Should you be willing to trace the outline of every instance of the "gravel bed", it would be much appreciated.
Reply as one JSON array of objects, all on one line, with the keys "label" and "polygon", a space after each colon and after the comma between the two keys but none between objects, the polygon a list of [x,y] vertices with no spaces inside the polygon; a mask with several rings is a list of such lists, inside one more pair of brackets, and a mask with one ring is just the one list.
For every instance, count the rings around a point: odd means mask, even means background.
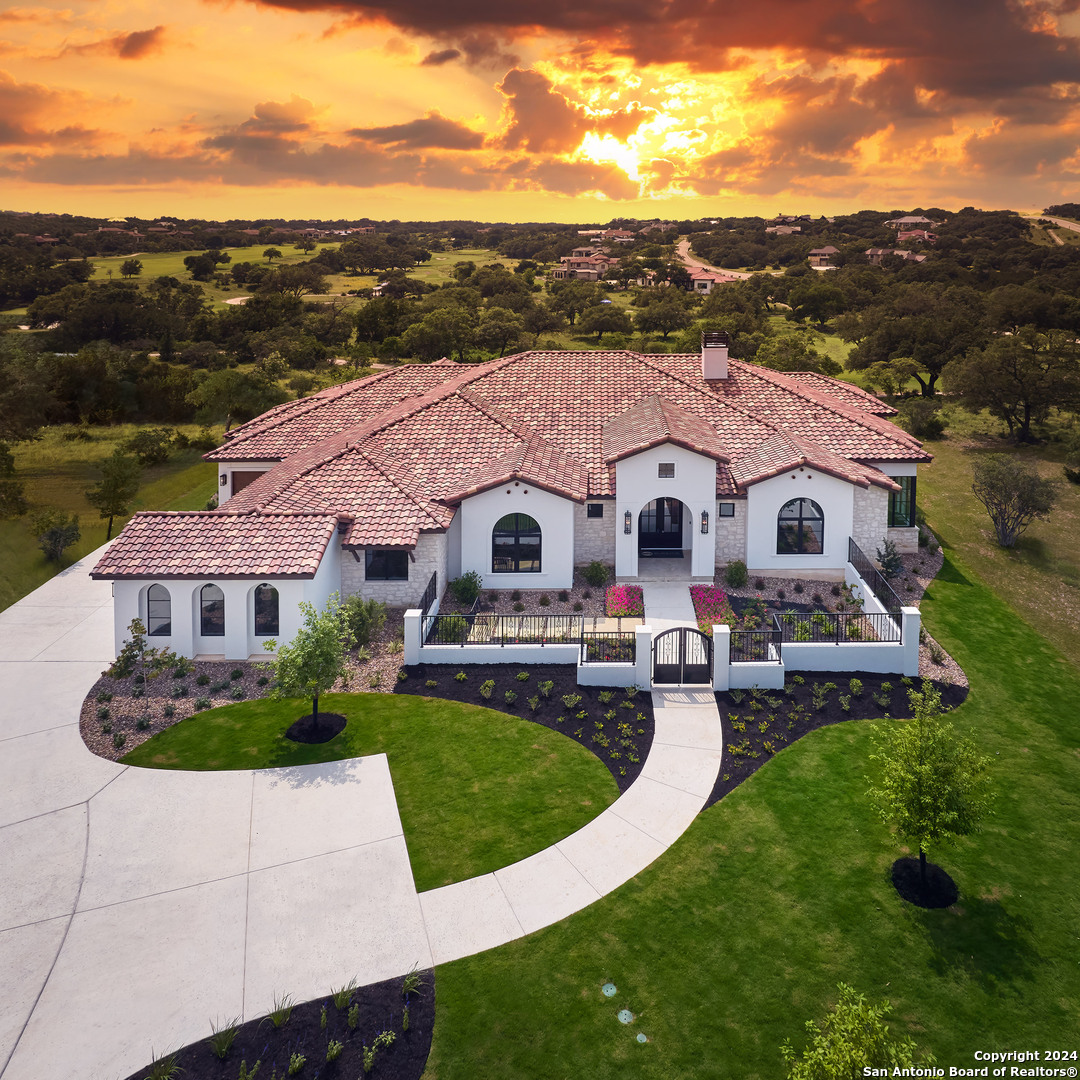
[{"label": "gravel bed", "polygon": [[[496,611],[502,614],[513,614],[513,603],[518,602],[523,605],[520,614],[539,615],[583,615],[591,617],[605,617],[605,598],[607,586],[615,582],[613,570],[610,566],[607,585],[591,586],[585,581],[580,569],[575,571],[572,588],[567,590],[553,589],[517,589],[483,590],[479,596],[480,611]],[[470,606],[457,604],[448,589],[444,594],[439,607],[440,614],[465,614],[473,611]],[[541,604],[541,597],[547,597],[549,604]],[[575,602],[582,605],[581,610],[575,610]],[[514,593],[521,597],[515,602]],[[565,594],[566,600],[560,598]]]}]

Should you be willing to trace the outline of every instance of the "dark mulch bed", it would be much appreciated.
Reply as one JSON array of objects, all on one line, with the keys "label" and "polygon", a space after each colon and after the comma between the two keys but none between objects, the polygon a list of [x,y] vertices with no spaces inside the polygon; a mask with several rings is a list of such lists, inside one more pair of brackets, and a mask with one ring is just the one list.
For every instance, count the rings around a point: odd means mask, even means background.
[{"label": "dark mulch bed", "polygon": [[[622,793],[636,780],[649,754],[654,733],[654,721],[651,697],[647,691],[628,696],[625,689],[581,686],[576,683],[576,665],[483,665],[423,664],[405,668],[408,678],[397,683],[395,691],[484,706],[555,730],[583,744],[607,766]],[[481,696],[481,685],[490,680],[495,684],[489,699]],[[539,685],[547,680],[554,684],[547,699],[540,695]],[[504,697],[507,691],[518,696],[509,705]],[[629,724],[630,736],[618,729],[620,724]],[[580,698],[568,707],[563,697]],[[454,678],[462,671],[468,677],[461,682]],[[520,682],[517,677],[524,671],[530,678]],[[530,698],[539,698],[534,709],[529,705]],[[600,694],[611,695],[607,701],[601,701]]]},{"label": "dark mulch bed", "polygon": [[[235,1039],[223,1062],[216,1057],[205,1038],[178,1051],[175,1062],[184,1080],[235,1080],[244,1060],[250,1072],[260,1061],[259,1080],[287,1077],[292,1055],[300,1053],[308,1059],[297,1075],[310,1080],[353,1080],[364,1075],[363,1050],[383,1031],[395,1032],[394,1042],[377,1050],[372,1074],[384,1080],[418,1080],[424,1071],[431,1046],[435,1010],[434,971],[422,971],[420,992],[409,995],[409,1028],[403,1031],[403,978],[399,977],[354,990],[350,1002],[359,1007],[357,1027],[349,1029],[348,1008],[339,1010],[330,996],[294,1006],[287,1022],[278,1030],[266,1016],[239,1026]],[[332,1039],[344,1044],[340,1055],[334,1062],[326,1062],[327,1048]],[[128,1080],[142,1080],[150,1073],[150,1065],[131,1074]],[[325,1029],[321,1019],[324,1008],[326,1015]]]},{"label": "dark mulch bed", "polygon": [[296,743],[307,744],[318,744],[327,742],[343,731],[347,723],[346,717],[340,714],[328,712],[319,712],[317,716],[310,714],[306,714],[294,722],[285,733],[285,738]]},{"label": "dark mulch bed", "polygon": [[925,884],[922,879],[919,858],[903,857],[894,862],[891,872],[892,882],[902,899],[922,908],[932,909],[949,907],[958,900],[958,888],[955,882],[944,869],[933,863],[927,863]]},{"label": "dark mulch bed", "polygon": [[[907,690],[922,686],[923,680],[905,680],[895,675],[879,675],[850,672],[814,672],[788,676],[784,691],[728,691],[715,694],[725,739],[722,768],[706,806],[711,806],[755,772],[775,753],[811,731],[844,721],[886,717],[907,717],[911,715]],[[954,708],[966,699],[968,687],[934,681],[932,685],[940,692],[943,707]],[[853,678],[862,682],[861,693],[855,694],[850,686]]]}]

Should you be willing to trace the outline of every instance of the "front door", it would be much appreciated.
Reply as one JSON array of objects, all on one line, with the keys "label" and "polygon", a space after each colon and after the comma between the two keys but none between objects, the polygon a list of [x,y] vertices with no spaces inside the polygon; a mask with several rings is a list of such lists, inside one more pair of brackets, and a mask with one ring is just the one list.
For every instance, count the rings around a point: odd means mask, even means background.
[{"label": "front door", "polygon": [[682,520],[683,504],[676,498],[661,498],[651,501],[639,514],[639,555],[645,557],[682,557]]}]

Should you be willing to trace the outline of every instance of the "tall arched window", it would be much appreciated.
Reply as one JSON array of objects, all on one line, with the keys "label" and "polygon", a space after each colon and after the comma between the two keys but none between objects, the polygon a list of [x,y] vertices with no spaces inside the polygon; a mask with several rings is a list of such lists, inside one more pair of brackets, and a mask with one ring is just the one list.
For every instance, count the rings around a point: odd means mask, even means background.
[{"label": "tall arched window", "polygon": [[154,584],[149,587],[147,594],[147,628],[148,636],[171,636],[171,599],[170,594],[166,588],[159,584]]},{"label": "tall arched window", "polygon": [[492,535],[492,572],[497,573],[512,573],[541,572],[541,528],[531,516],[519,513],[511,513],[503,517],[495,524]]},{"label": "tall arched window", "polygon": [[260,636],[269,636],[276,637],[279,633],[279,595],[277,589],[267,583],[258,585],[254,592],[254,619],[255,635]]},{"label": "tall arched window", "polygon": [[201,635],[205,637],[214,636],[225,636],[225,609],[224,594],[219,586],[212,584],[208,584],[203,586],[200,592],[200,600],[201,616],[200,625]]},{"label": "tall arched window", "polygon": [[802,498],[788,501],[778,513],[777,554],[823,554],[824,530],[824,516],[821,507],[813,500]]}]

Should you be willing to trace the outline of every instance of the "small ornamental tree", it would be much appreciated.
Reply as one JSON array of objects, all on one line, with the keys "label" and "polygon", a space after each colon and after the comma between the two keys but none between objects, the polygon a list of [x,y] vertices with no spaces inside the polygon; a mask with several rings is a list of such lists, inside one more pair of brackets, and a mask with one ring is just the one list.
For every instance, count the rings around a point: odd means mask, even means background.
[{"label": "small ornamental tree", "polygon": [[958,737],[952,725],[942,720],[940,692],[927,682],[921,690],[909,690],[913,719],[890,725],[878,733],[870,759],[880,767],[877,781],[867,791],[883,820],[919,847],[921,885],[926,888],[926,849],[950,838],[975,832],[983,816],[990,811],[993,799],[988,758],[979,754],[971,737]]},{"label": "small ornamental tree", "polygon": [[75,514],[69,515],[57,508],[47,508],[34,515],[30,521],[30,530],[37,539],[42,550],[48,560],[59,563],[65,549],[81,539],[79,519]]},{"label": "small ornamental tree", "polygon": [[141,465],[136,457],[129,456],[118,449],[101,466],[103,476],[97,486],[84,492],[88,502],[99,511],[100,517],[108,519],[106,540],[110,540],[114,517],[127,514],[131,502],[138,490],[141,473]]},{"label": "small ornamental tree", "polygon": [[334,593],[329,598],[325,608],[320,611],[307,601],[299,604],[304,621],[290,642],[279,649],[274,639],[266,640],[266,651],[277,651],[277,658],[265,666],[273,674],[274,684],[271,696],[276,699],[312,697],[312,721],[318,724],[318,702],[320,694],[330,690],[344,670],[346,650],[352,646],[353,638],[344,609],[340,606],[338,594]]},{"label": "small ornamental tree", "polygon": [[[805,1025],[811,1042],[799,1055],[788,1041],[781,1048],[781,1054],[788,1067],[787,1080],[850,1080],[867,1075],[869,1069],[912,1069],[915,1065],[914,1057],[916,1046],[912,1039],[893,1035],[885,1019],[891,1010],[888,1003],[872,1004],[850,986],[839,983],[839,1000],[822,1022],[807,1021]],[[919,1064],[932,1066],[934,1059],[929,1055]]]},{"label": "small ornamental tree", "polygon": [[1034,518],[1046,518],[1056,501],[1056,487],[1053,481],[1041,477],[1035,469],[1013,455],[997,454],[980,459],[974,468],[972,489],[977,499],[986,507],[994,526],[999,546],[1013,547],[1020,535]]}]

